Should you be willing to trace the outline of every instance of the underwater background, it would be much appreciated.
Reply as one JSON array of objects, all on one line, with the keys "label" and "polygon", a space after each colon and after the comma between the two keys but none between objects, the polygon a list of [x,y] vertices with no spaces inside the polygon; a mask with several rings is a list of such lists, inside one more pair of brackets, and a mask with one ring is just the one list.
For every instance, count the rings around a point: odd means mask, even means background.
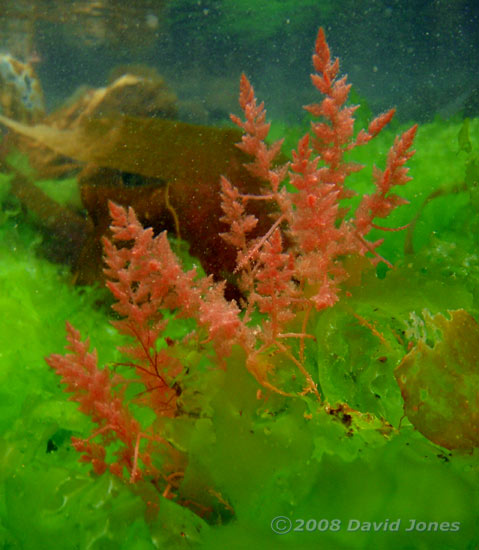
[{"label": "underwater background", "polygon": [[[184,0],[96,1],[4,0],[0,8],[0,316],[0,549],[300,548],[349,549],[479,549],[479,253],[479,5],[473,1],[454,1]],[[224,245],[220,184],[223,175],[249,196],[261,186],[242,166],[250,160],[235,145],[242,137],[229,118],[239,114],[238,96],[241,73],[246,74],[271,123],[266,143],[284,140],[271,169],[291,160],[315,117],[301,107],[324,99],[311,84],[312,56],[320,26],[351,87],[347,105],[359,105],[351,145],[376,116],[395,107],[395,118],[367,144],[344,152],[344,167],[355,161],[365,168],[347,173],[347,185],[357,196],[344,196],[333,229],[354,218],[363,198],[374,192],[375,167],[387,171],[393,151],[406,162],[411,179],[396,192],[408,202],[371,227],[371,247],[358,258],[335,258],[338,299],[304,316],[300,311],[293,329],[303,335],[281,355],[282,344],[256,345],[264,355],[253,368],[238,344],[229,355],[202,329],[200,320],[179,315],[176,307],[152,315],[151,326],[162,317],[170,322],[151,349],[173,360],[167,395],[174,412],[157,414],[148,399],[157,388],[140,379],[141,369],[124,349],[132,345],[132,334],[121,330],[124,311],[110,307],[120,298],[105,287],[103,238],[112,222],[107,201],[133,207],[143,227],[153,226],[156,235],[166,228],[171,248],[184,267],[225,281],[227,304],[245,301],[234,253]],[[73,381],[68,396],[57,353],[64,353],[66,321],[90,339],[113,392],[104,402],[114,410],[122,400],[147,433],[162,433],[160,451],[145,439],[132,450],[144,458],[142,479],[137,481],[120,450],[129,437],[99,441],[90,404],[101,402],[90,382]],[[411,159],[394,139],[417,125]],[[271,226],[271,210],[252,205],[261,235]],[[261,304],[248,323],[271,331]],[[289,375],[300,364],[309,375],[307,391],[300,371]],[[232,311],[221,301],[225,320]],[[220,312],[219,297],[209,307]],[[131,236],[118,249],[130,247]],[[284,186],[294,196],[289,179]],[[294,275],[288,283],[300,286]]]}]

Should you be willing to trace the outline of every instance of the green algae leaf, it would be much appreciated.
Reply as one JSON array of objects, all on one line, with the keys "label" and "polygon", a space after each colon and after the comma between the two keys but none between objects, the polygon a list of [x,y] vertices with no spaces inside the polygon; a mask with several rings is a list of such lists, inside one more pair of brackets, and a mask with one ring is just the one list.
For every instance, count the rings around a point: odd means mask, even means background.
[{"label": "green algae leaf", "polygon": [[370,456],[375,453],[377,448],[385,446],[397,432],[387,421],[372,414],[359,412],[342,403],[335,406],[326,405],[324,409],[315,411],[311,415],[311,421],[314,437],[314,450],[312,455],[319,463],[327,455],[335,456],[345,462],[352,462],[360,457]]},{"label": "green algae leaf", "polygon": [[[160,549],[176,549],[181,550],[185,549],[198,548],[202,535],[208,532],[210,528],[206,522],[193,512],[187,508],[177,503],[167,499],[162,499],[160,503],[158,515],[154,523],[150,525],[151,537],[155,548]],[[129,550],[129,546],[122,546],[125,550]]]},{"label": "green algae leaf", "polygon": [[404,353],[394,334],[395,329],[399,331],[401,326],[395,317],[395,313],[386,301],[377,306],[363,297],[362,301],[350,301],[350,308],[340,305],[324,313],[318,318],[314,333],[317,345],[316,360],[320,385],[324,399],[331,404],[346,403],[352,408],[387,419],[394,424],[398,423],[402,413],[402,400],[393,376],[393,370]]},{"label": "green algae leaf", "polygon": [[[110,475],[95,479],[81,474],[74,474],[59,466],[52,466],[46,458],[43,462],[26,463],[17,469],[15,475],[9,476],[4,485],[5,507],[1,514],[0,520],[6,528],[19,548],[29,548],[37,550],[49,550],[53,548],[60,550],[98,549],[123,549],[122,543],[134,534],[140,535],[139,526],[143,527],[141,532],[143,548],[153,549],[152,537],[143,519],[144,511],[144,504],[140,497],[134,494],[118,480]],[[129,548],[141,548],[137,545]]]},{"label": "green algae leaf", "polygon": [[469,131],[469,118],[465,118],[458,134],[458,138],[459,150],[467,153],[471,153],[472,149],[472,145],[470,140]]},{"label": "green algae leaf", "polygon": [[479,446],[479,326],[472,316],[461,308],[450,313],[450,320],[440,314],[433,316],[425,314],[425,326],[428,338],[421,338],[416,345],[404,358],[395,371],[396,378],[403,396],[405,413],[415,428],[431,441],[448,449],[471,449]]}]

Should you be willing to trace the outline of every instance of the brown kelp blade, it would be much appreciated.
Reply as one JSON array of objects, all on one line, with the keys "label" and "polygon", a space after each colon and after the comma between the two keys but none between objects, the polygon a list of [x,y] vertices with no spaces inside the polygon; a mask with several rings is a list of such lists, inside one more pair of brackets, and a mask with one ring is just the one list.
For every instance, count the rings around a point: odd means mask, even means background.
[{"label": "brown kelp blade", "polygon": [[32,127],[0,115],[0,122],[15,132],[51,149],[60,154],[81,162],[161,179],[172,182],[177,180],[194,182],[199,175],[211,172],[211,167],[215,166],[215,173],[228,173],[231,161],[229,157],[220,153],[234,149],[234,144],[241,140],[241,132],[235,129],[224,129],[193,125],[178,121],[149,118],[139,118],[124,116],[86,120],[75,128],[61,130],[41,123]]},{"label": "brown kelp blade", "polygon": [[[171,120],[140,118],[121,115],[98,119],[85,119],[73,128],[61,129],[43,124],[30,126],[0,116],[0,122],[23,138],[34,140],[35,149],[54,151],[59,157],[72,159],[74,163],[83,162],[85,166],[79,177],[82,200],[94,225],[92,237],[79,253],[75,268],[78,283],[87,284],[101,276],[101,237],[107,230],[110,220],[107,207],[108,200],[126,206],[133,206],[140,220],[159,231],[170,228],[190,244],[190,253],[199,258],[206,272],[222,279],[233,273],[237,251],[222,239],[221,234],[227,228],[221,220],[220,177],[225,176],[244,194],[256,194],[261,182],[252,176],[243,165],[250,159],[236,146],[243,134],[237,129],[199,126]],[[256,229],[258,234],[265,233],[271,224],[264,201],[254,201],[251,211],[260,221]],[[44,154],[48,167],[41,166],[42,155],[35,151],[35,156],[41,160],[33,165],[42,174],[57,166],[64,165]],[[140,175],[141,185],[125,185],[125,177],[127,173]]]}]

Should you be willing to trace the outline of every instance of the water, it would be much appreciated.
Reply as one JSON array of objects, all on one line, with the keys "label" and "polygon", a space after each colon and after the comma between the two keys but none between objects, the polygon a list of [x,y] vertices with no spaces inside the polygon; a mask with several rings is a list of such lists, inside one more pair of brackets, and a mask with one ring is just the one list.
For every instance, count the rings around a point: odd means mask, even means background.
[{"label": "water", "polygon": [[182,117],[186,120],[211,123],[225,118],[236,107],[237,83],[241,70],[251,78],[274,116],[295,120],[299,117],[298,105],[309,102],[313,96],[309,83],[311,45],[319,26],[325,27],[329,42],[358,93],[366,99],[375,113],[396,105],[401,120],[427,120],[439,113],[448,117],[464,109],[468,115],[476,114],[479,65],[479,7],[472,0],[422,2],[414,1],[387,1],[359,2],[352,0],[321,2],[314,0],[261,2],[224,0],[139,1],[128,7],[122,1],[78,2],[37,0],[25,1],[5,0],[0,9],[3,50],[23,60],[33,59],[42,83],[48,108],[57,107],[81,85],[104,86],[111,71],[120,65],[140,64],[155,68],[169,83],[180,99]]},{"label": "water", "polygon": [[[0,548],[38,550],[84,548],[266,548],[324,548],[329,550],[478,548],[478,440],[479,270],[478,239],[479,125],[479,3],[471,1],[243,0],[106,1],[2,0],[0,14]],[[327,126],[317,125],[310,164],[303,135],[311,129],[311,117],[301,107],[324,99],[311,83],[313,44],[320,26],[352,87],[350,102],[362,104],[351,136],[351,110],[341,103],[341,83],[322,106]],[[272,123],[269,140],[286,139],[271,166],[264,145],[255,143],[256,172],[244,167],[252,159],[237,147],[243,133],[231,123],[230,113],[244,116],[237,102],[241,72],[248,76]],[[373,117],[393,107],[397,115],[377,137]],[[257,218],[256,233],[240,232],[253,221],[238,214],[242,207]],[[221,234],[240,243],[240,260]],[[119,207],[133,207],[144,230]],[[293,147],[304,160],[282,171],[277,167],[296,159]],[[276,195],[274,184],[279,173],[285,194]],[[121,230],[112,246],[112,216]],[[65,352],[65,321],[71,347]],[[240,196],[223,181],[223,176],[239,189]],[[104,287],[108,277],[117,300]],[[254,129],[266,132],[260,119]]]}]

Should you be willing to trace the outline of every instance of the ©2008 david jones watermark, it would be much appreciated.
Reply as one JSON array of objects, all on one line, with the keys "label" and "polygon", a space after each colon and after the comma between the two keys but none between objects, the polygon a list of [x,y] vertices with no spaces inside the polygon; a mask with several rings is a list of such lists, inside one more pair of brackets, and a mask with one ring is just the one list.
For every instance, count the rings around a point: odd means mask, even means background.
[{"label": "\u00a92008 david jones watermark", "polygon": [[352,518],[345,521],[338,519],[327,519],[323,518],[319,519],[312,518],[306,519],[298,518],[294,519],[284,516],[277,516],[271,522],[271,529],[277,534],[286,534],[290,532],[324,532],[326,531],[335,532],[343,530],[353,532],[383,531],[394,532],[402,531],[407,532],[456,532],[460,530],[462,524],[458,521],[423,521],[416,519],[396,519],[392,521],[388,518],[378,522],[362,521]]}]

